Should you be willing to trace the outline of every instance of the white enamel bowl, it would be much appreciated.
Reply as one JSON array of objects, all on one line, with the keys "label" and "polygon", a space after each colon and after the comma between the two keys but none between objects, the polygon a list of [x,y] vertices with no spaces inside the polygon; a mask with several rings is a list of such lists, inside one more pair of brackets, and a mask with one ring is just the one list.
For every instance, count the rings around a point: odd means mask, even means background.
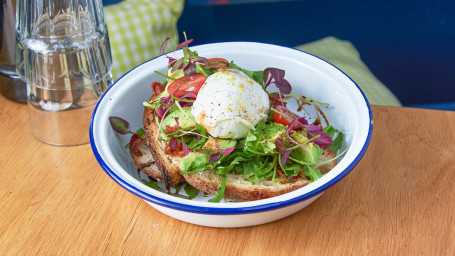
[{"label": "white enamel bowl", "polygon": [[268,67],[274,67],[286,70],[286,79],[293,85],[293,92],[330,104],[324,111],[331,124],[345,134],[343,149],[349,148],[335,168],[315,182],[295,191],[269,199],[247,202],[233,202],[211,203],[201,194],[192,200],[176,197],[153,189],[143,184],[138,177],[137,170],[126,147],[130,137],[116,134],[111,128],[108,120],[108,116],[118,116],[127,120],[131,125],[131,130],[142,128],[143,102],[151,96],[150,83],[163,79],[153,71],[165,72],[168,60],[162,56],[148,61],[131,70],[108,89],[96,107],[92,118],[90,130],[90,139],[93,152],[102,168],[112,179],[129,192],[143,199],[157,210],[174,218],[194,224],[216,227],[238,227],[262,224],[286,217],[302,209],[314,201],[326,190],[346,176],[362,158],[368,146],[372,133],[372,116],[369,104],[358,86],[345,74],[330,64],[319,58],[298,50],[269,44],[246,42],[230,42],[195,46],[189,48],[197,51],[200,56],[209,57],[223,57],[248,70],[263,70]]}]

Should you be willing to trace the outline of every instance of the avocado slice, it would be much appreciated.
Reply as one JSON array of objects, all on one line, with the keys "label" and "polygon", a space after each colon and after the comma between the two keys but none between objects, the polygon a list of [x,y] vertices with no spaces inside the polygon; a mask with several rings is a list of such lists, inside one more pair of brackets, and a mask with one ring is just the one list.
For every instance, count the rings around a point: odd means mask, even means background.
[{"label": "avocado slice", "polygon": [[162,126],[161,128],[163,133],[166,128],[166,126],[173,127],[177,126],[177,119],[178,121],[178,126],[179,126],[181,130],[189,130],[195,127],[196,124],[195,119],[191,112],[191,107],[185,107],[181,108],[176,108],[176,109],[172,111],[166,116],[162,122]]}]

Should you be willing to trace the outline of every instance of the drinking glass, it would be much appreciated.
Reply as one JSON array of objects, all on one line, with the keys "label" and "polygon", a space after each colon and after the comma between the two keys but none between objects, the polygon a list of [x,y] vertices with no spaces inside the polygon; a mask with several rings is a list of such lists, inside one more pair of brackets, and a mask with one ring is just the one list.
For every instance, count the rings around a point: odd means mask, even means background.
[{"label": "drinking glass", "polygon": [[67,146],[84,144],[89,142],[89,126],[92,113],[100,97],[113,82],[111,73],[112,61],[108,33],[104,17],[103,8],[101,0],[17,0],[16,17],[16,67],[19,77],[27,83],[27,100],[29,108],[31,131],[32,135],[41,141],[50,144]]}]

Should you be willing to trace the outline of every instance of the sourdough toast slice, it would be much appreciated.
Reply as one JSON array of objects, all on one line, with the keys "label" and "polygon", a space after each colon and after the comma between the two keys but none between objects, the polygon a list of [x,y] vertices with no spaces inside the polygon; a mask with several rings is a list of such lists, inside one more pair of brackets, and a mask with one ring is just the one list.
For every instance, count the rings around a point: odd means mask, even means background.
[{"label": "sourdough toast slice", "polygon": [[[162,179],[166,186],[173,187],[184,180],[183,176],[180,173],[179,162],[180,164],[180,158],[184,156],[178,153],[174,154],[172,152],[168,147],[165,141],[159,139],[158,135],[159,129],[157,122],[155,121],[155,117],[156,113],[150,107],[145,107],[143,115],[143,125],[145,134],[144,135],[152,156],[155,161],[155,164],[160,171],[162,175]],[[157,96],[153,96],[149,99],[152,100]]]},{"label": "sourdough toast slice", "polygon": [[155,164],[155,161],[151,153],[145,137],[143,136],[136,140],[130,152],[134,162],[138,169],[142,171],[147,175],[152,178],[159,181],[163,181],[162,173]]},{"label": "sourdough toast slice", "polygon": [[[301,177],[293,182],[289,182],[280,177],[276,178],[272,184],[272,180],[264,180],[258,183],[253,184],[249,181],[241,174],[236,174],[230,173],[226,175],[226,187],[224,195],[224,198],[242,201],[250,201],[268,198],[284,194],[306,186],[308,183],[305,177]],[[209,170],[193,174],[187,174],[183,175],[186,181],[195,188],[213,195],[218,190],[218,186],[221,182],[221,178],[217,173],[212,170]],[[335,157],[335,154],[327,147],[323,147],[323,153],[320,157],[321,161],[329,160]],[[336,159],[330,162],[319,166],[321,172],[325,173],[332,169],[336,166]]]}]

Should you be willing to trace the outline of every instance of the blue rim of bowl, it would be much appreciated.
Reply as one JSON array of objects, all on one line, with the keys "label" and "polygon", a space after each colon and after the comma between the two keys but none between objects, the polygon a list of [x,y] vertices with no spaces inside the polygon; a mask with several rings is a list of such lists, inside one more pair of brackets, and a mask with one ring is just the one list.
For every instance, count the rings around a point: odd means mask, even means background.
[{"label": "blue rim of bowl", "polygon": [[219,215],[234,215],[255,213],[273,210],[293,205],[318,195],[334,185],[352,171],[352,170],[364,156],[371,140],[373,130],[372,117],[372,113],[370,105],[365,95],[358,85],[350,77],[337,67],[319,57],[304,51],[289,47],[278,45],[265,43],[237,41],[239,42],[229,42],[197,45],[197,47],[208,45],[231,43],[250,43],[274,46],[288,49],[305,53],[323,61],[336,69],[348,78],[357,88],[361,94],[368,109],[369,115],[369,128],[367,137],[362,148],[357,156],[345,169],[332,179],[326,183],[315,189],[299,196],[283,201],[268,203],[251,206],[231,208],[213,207],[206,207],[191,205],[191,201],[188,200],[189,204],[185,204],[164,199],[142,191],[121,178],[106,164],[99,153],[94,140],[93,131],[93,122],[99,106],[104,97],[110,89],[116,86],[117,82],[129,73],[141,66],[160,57],[160,56],[151,59],[135,67],[120,77],[102,96],[96,106],[92,115],[89,132],[91,148],[98,162],[107,175],[123,188],[133,194],[149,202],[165,207],[180,211],[202,214]]}]

